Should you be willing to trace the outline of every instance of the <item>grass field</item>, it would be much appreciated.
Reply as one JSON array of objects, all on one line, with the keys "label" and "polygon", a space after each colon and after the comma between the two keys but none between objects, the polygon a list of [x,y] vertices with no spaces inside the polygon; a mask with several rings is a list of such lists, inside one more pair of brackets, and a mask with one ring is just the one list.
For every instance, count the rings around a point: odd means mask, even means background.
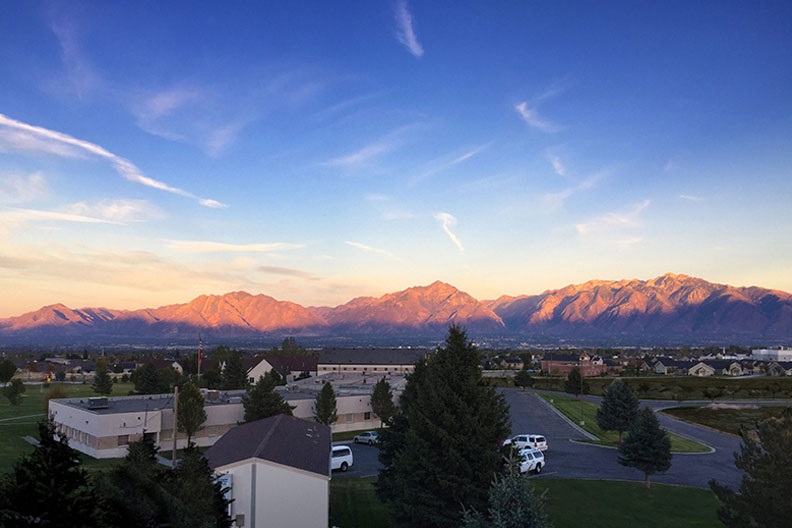
[{"label": "grass field", "polygon": [[[26,436],[38,438],[37,423],[46,418],[45,407],[45,399],[48,389],[39,383],[38,385],[26,385],[26,391],[23,396],[23,400],[20,406],[14,407],[3,397],[0,402],[0,474],[8,472],[20,457],[31,452],[32,446],[22,438]],[[60,385],[69,397],[95,396],[89,384],[73,384],[65,383]],[[114,460],[99,460],[83,455],[84,466],[90,471],[107,467],[113,464]],[[131,384],[118,383],[114,387],[113,395],[125,395],[133,388]]]},{"label": "grass field", "polygon": [[[636,528],[662,528],[666,527],[691,528],[715,528],[721,526],[716,517],[717,500],[709,490],[655,484],[648,490],[640,483],[608,481],[549,479],[533,479],[537,493],[545,493],[546,510],[556,528]],[[369,527],[386,528],[393,526],[389,509],[376,498],[373,486],[374,478],[361,479],[332,479],[330,486],[330,507],[331,525],[343,528],[365,528]]]},{"label": "grass field", "polygon": [[739,435],[741,427],[745,427],[749,429],[754,429],[757,423],[768,418],[780,416],[787,407],[773,406],[753,407],[749,406],[731,407],[712,405],[697,407],[678,407],[661,411],[680,419],[696,423],[731,434]]},{"label": "grass field", "polygon": [[[596,418],[597,404],[573,398],[555,395],[538,394],[544,399],[550,403],[576,424],[580,425],[582,419],[583,423],[581,427],[598,438],[597,444],[615,447],[618,446],[618,432],[603,431],[598,425]],[[708,447],[694,441],[669,432],[671,442],[672,452],[681,453],[694,453],[711,451]]]}]

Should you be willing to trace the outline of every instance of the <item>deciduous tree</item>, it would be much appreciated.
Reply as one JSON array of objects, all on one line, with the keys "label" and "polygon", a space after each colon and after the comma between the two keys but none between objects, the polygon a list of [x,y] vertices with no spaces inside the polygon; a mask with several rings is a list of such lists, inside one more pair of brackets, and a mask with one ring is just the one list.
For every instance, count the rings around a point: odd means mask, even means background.
[{"label": "deciduous tree", "polygon": [[739,490],[736,492],[712,480],[710,485],[721,503],[717,516],[725,526],[731,528],[757,527],[772,528],[787,528],[792,520],[792,452],[792,409],[787,408],[780,418],[771,418],[759,423],[756,430],[742,430],[742,443],[739,454],[735,453],[735,465],[744,472]]},{"label": "deciduous tree", "polygon": [[646,407],[641,410],[630,428],[626,437],[619,447],[619,463],[625,466],[632,467],[644,472],[646,488],[650,487],[650,476],[655,473],[667,471],[671,466],[671,448],[670,439],[666,431],[661,428],[658,419],[650,408]]},{"label": "deciduous tree", "polygon": [[206,421],[207,417],[204,405],[204,399],[197,386],[191,382],[187,382],[182,387],[179,394],[177,421],[178,430],[186,433],[189,445],[191,444],[191,440],[202,424]]},{"label": "deciduous tree", "polygon": [[314,419],[319,423],[326,425],[333,425],[337,420],[337,406],[335,394],[331,383],[326,381],[318,394],[314,403],[313,412]]},{"label": "deciduous tree", "polygon": [[96,363],[96,372],[92,388],[95,393],[99,394],[108,395],[112,393],[113,387],[113,383],[108,371],[107,361],[103,358],[99,358]]},{"label": "deciduous tree", "polygon": [[533,379],[526,367],[525,367],[516,374],[514,378],[514,382],[517,387],[521,387],[523,390],[527,387],[533,386]]},{"label": "deciduous tree", "polygon": [[12,406],[19,406],[22,402],[22,395],[26,390],[24,385],[22,381],[18,379],[13,379],[7,386],[3,388],[3,395],[8,399]]},{"label": "deciduous tree", "polygon": [[621,443],[623,432],[627,431],[634,421],[638,413],[640,404],[638,399],[628,384],[619,380],[616,380],[608,386],[603,395],[603,399],[596,413],[597,422],[600,428],[607,431],[617,431],[619,435],[619,443]]},{"label": "deciduous tree", "polygon": [[378,496],[391,505],[399,524],[420,528],[460,526],[462,520],[461,505],[481,511],[487,506],[488,490],[495,475],[503,469],[498,443],[510,432],[508,407],[503,396],[481,378],[480,355],[461,327],[455,325],[450,327],[445,343],[427,358],[418,362],[408,380],[400,400],[400,410],[381,436],[380,461],[383,465],[376,485]]},{"label": "deciduous tree", "polygon": [[381,419],[381,426],[390,421],[395,411],[395,404],[393,400],[393,395],[391,386],[384,377],[376,383],[371,396],[371,405],[373,412]]},{"label": "deciduous tree", "polygon": [[225,366],[222,371],[222,388],[225,390],[235,390],[248,388],[248,382],[247,371],[244,366],[239,352],[234,351],[230,354],[225,362]]},{"label": "deciduous tree", "polygon": [[17,368],[15,364],[7,358],[2,358],[0,361],[0,383],[6,383],[10,381],[16,372]]},{"label": "deciduous tree", "polygon": [[564,391],[571,394],[578,396],[589,393],[589,386],[579,368],[577,366],[572,368],[564,382]]},{"label": "deciduous tree", "polygon": [[260,378],[256,383],[248,388],[247,393],[243,396],[244,416],[244,422],[249,422],[281,414],[293,415],[293,407],[287,403],[281,395],[275,391],[276,383],[275,377],[268,373]]}]

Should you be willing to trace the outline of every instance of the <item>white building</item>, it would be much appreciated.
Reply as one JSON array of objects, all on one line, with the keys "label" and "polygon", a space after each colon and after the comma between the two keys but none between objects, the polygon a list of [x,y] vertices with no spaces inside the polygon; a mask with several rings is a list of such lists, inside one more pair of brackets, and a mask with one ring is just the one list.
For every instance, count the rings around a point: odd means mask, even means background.
[{"label": "white building", "polygon": [[328,525],[331,436],[330,427],[313,422],[283,415],[279,415],[238,426],[224,435],[205,454],[210,466],[230,486],[231,517],[239,527],[252,528],[324,528]]},{"label": "white building", "polygon": [[[116,458],[126,456],[128,443],[140,440],[145,436],[153,440],[160,449],[165,451],[173,449],[174,419],[172,394],[161,394],[105,398],[74,398],[49,400],[49,414],[58,428],[69,440],[70,446],[95,458]],[[211,446],[224,434],[243,421],[244,411],[242,400],[243,391],[203,391],[205,398],[206,421],[193,437],[193,441],[199,446]],[[333,431],[343,431],[369,429],[379,425],[379,420],[372,412],[370,400],[370,390],[374,387],[370,386],[359,391],[352,387],[336,387],[337,421],[333,426]],[[320,384],[311,384],[306,379],[303,386],[292,385],[291,390],[281,392],[284,399],[294,407],[293,414],[299,418],[313,420],[313,407]],[[185,433],[177,433],[177,448],[186,447],[187,439]]]},{"label": "white building", "polygon": [[760,361],[792,362],[792,348],[781,347],[777,349],[758,349],[752,350],[752,359]]}]

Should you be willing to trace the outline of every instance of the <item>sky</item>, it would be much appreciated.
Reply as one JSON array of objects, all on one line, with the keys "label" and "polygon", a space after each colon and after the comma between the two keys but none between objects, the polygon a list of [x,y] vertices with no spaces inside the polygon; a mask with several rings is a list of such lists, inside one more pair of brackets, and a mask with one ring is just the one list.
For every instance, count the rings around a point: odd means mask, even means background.
[{"label": "sky", "polygon": [[792,2],[771,0],[758,2],[418,1],[119,2],[6,0],[0,4],[0,317],[16,316],[48,304],[133,309],[187,302],[197,296],[242,290],[308,306],[337,306],[359,296],[376,296],[442,280],[482,300],[508,295],[534,294],[590,280],[649,279],[670,272],[738,286],[754,285],[792,292]]}]

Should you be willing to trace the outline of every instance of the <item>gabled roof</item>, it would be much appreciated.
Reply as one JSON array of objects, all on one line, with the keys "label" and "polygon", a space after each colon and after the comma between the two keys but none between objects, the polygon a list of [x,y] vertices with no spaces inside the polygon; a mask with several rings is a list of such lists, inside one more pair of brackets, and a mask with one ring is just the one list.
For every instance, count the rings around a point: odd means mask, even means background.
[{"label": "gabled roof", "polygon": [[299,372],[317,372],[317,359],[315,355],[305,355],[275,355],[264,358],[260,358],[260,360],[264,359],[278,372],[283,375]]},{"label": "gabled roof", "polygon": [[331,427],[286,415],[279,415],[234,427],[222,436],[205,454],[210,466],[215,469],[237,462],[253,458],[269,461],[325,476],[329,475],[329,460],[331,448]]},{"label": "gabled roof", "polygon": [[550,353],[543,356],[543,361],[578,363],[580,360],[580,355],[576,354],[564,354]]}]

